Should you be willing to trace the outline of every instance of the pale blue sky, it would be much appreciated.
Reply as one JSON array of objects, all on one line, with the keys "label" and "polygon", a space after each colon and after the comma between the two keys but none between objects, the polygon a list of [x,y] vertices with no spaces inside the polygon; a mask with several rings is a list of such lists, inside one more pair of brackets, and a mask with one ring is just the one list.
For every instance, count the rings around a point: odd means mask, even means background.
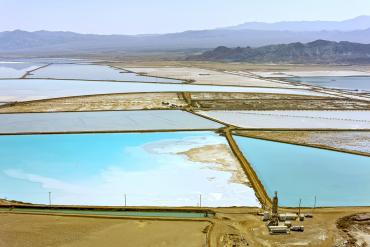
[{"label": "pale blue sky", "polygon": [[214,28],[238,24],[249,21],[263,21],[268,22],[298,20],[342,20],[361,15],[370,15],[370,0],[364,0],[185,0],[181,1],[171,0],[159,0],[155,1],[143,0],[135,0],[131,1],[125,0],[0,0],[0,31],[20,29],[31,31],[38,30],[55,30],[72,31],[84,33],[115,34],[161,33]]}]

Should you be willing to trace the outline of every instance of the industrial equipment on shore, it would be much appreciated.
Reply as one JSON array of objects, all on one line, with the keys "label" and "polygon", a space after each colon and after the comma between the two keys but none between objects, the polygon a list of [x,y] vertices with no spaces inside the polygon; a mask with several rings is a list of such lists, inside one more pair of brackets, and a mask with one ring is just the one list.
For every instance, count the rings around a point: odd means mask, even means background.
[{"label": "industrial equipment on shore", "polygon": [[[287,234],[291,232],[289,231],[294,231],[303,232],[304,230],[304,226],[300,225],[301,226],[294,225],[293,226],[292,221],[297,221],[295,220],[299,219],[299,221],[304,221],[305,217],[305,215],[300,213],[300,209],[298,213],[283,213],[279,214],[278,209],[278,194],[276,191],[272,201],[272,206],[271,211],[266,211],[262,214],[263,218],[262,219],[267,222],[266,224],[270,234]],[[312,215],[309,216],[312,218]]]}]

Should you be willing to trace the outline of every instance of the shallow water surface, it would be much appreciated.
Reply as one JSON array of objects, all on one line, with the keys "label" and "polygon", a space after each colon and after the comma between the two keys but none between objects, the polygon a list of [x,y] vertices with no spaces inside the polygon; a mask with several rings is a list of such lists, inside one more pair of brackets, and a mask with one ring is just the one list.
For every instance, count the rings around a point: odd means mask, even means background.
[{"label": "shallow water surface", "polygon": [[45,113],[31,113],[9,114],[0,114],[0,134],[33,133],[61,133],[72,132],[76,133],[83,132],[132,131],[155,130],[200,130],[217,129],[223,127],[223,125],[184,111],[176,110],[146,110],[142,111],[109,111],[87,112],[67,112]]},{"label": "shallow water surface", "polygon": [[51,192],[52,205],[124,205],[124,195],[127,195],[127,206],[198,206],[202,195],[201,203],[205,206],[258,206],[253,190],[244,184],[231,182],[232,173],[228,171],[212,169],[213,164],[207,163],[192,162],[182,153],[194,148],[212,145],[227,144],[225,138],[211,132],[173,132],[167,133],[133,134],[92,134],[70,135],[42,135],[0,136],[0,198],[5,198],[35,203],[41,203],[48,204],[48,192]]},{"label": "shallow water surface", "polygon": [[26,74],[27,72],[43,66],[43,64],[31,63],[26,62],[10,61],[0,61],[0,78],[20,78]]},{"label": "shallow water surface", "polygon": [[269,129],[344,129],[370,129],[370,111],[360,110],[356,111],[346,110],[341,110],[329,111],[325,110],[321,111],[300,110],[296,110],[257,111],[235,111],[215,110],[213,111],[199,111],[200,114],[216,119],[222,122],[244,128],[253,128],[258,129],[262,128]]},{"label": "shallow water surface", "polygon": [[318,206],[370,206],[370,158],[368,157],[307,147],[242,137],[235,136],[236,141],[247,159],[251,164],[265,188],[271,198],[275,190],[279,192],[279,201],[282,206],[298,206],[299,198],[302,198],[303,205],[310,207],[314,205],[314,197],[317,196]]},{"label": "shallow water surface", "polygon": [[59,80],[37,79],[24,79],[22,80],[0,80],[0,102],[24,101],[76,96],[121,93],[161,92],[240,92],[263,93],[291,94],[302,95],[328,96],[320,93],[304,90],[269,88],[238,87],[226,86],[209,86],[199,85],[177,84],[172,83],[167,84],[149,83],[119,82],[99,81]]},{"label": "shallow water surface", "polygon": [[370,76],[318,76],[316,77],[295,77],[285,78],[288,80],[300,82],[305,83],[316,86],[341,89],[346,89],[358,92],[370,91]]},{"label": "shallow water surface", "polygon": [[146,82],[152,82],[175,83],[182,83],[182,81],[180,80],[161,78],[146,76],[142,76],[135,73],[130,73],[124,70],[117,69],[112,67],[102,65],[86,64],[52,64],[34,72],[26,78],[42,78],[65,79],[94,80],[104,80],[123,81]]}]

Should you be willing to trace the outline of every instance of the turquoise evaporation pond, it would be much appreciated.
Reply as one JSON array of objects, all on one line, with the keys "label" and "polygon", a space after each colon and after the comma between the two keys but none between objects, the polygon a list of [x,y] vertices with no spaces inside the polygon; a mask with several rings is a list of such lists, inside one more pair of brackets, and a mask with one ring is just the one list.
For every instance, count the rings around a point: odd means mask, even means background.
[{"label": "turquoise evaporation pond", "polygon": [[237,143],[248,161],[249,161],[266,190],[271,198],[276,190],[279,194],[279,204],[283,206],[298,206],[300,197],[302,200],[302,205],[309,207],[314,206],[314,197],[317,196],[317,206],[370,206],[370,158],[363,156],[314,148],[256,139],[236,136],[234,136]]},{"label": "turquoise evaporation pond", "polygon": [[[51,190],[55,194],[58,189],[66,187],[68,192],[69,184],[88,178],[92,182],[102,170],[107,169],[112,165],[123,164],[124,171],[137,172],[146,170],[157,169],[157,164],[149,159],[152,158],[140,150],[138,154],[135,152],[138,146],[158,141],[169,139],[179,139],[191,136],[196,136],[213,135],[213,132],[198,132],[194,133],[180,132],[174,132],[168,133],[162,132],[158,133],[140,134],[141,133],[110,134],[77,134],[55,135],[20,135],[0,136],[0,198],[8,197],[10,199],[36,203],[48,203],[46,193]],[[46,189],[40,184],[48,184],[56,189]],[[121,197],[127,191],[119,192]]]},{"label": "turquoise evaporation pond", "polygon": [[0,135],[0,198],[42,204],[49,204],[49,191],[53,205],[84,205],[107,206],[124,206],[127,194],[127,206],[197,206],[199,202],[199,195],[202,194],[202,205],[211,207],[222,206],[255,205],[256,201],[252,189],[242,183],[229,183],[233,173],[210,168],[210,164],[190,161],[182,152],[207,145],[227,144],[226,139],[211,131],[186,132],[128,133],[96,134],[25,135]]},{"label": "turquoise evaporation pond", "polygon": [[370,91],[370,76],[319,76],[317,77],[296,77],[284,78],[288,80],[305,83],[312,85],[330,88],[345,89],[357,91]]}]

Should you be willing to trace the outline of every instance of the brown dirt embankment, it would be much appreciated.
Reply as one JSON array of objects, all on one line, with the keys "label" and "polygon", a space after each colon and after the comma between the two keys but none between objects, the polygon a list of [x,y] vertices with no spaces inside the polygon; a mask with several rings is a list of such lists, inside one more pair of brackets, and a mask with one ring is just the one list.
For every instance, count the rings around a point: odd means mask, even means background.
[{"label": "brown dirt embankment", "polygon": [[0,246],[13,247],[22,247],[26,246],[39,247],[51,246],[62,247],[95,247],[108,246],[112,247],[131,246],[161,246],[165,247],[176,246],[182,247],[193,246],[206,246],[207,236],[207,228],[211,224],[207,222],[164,221],[146,220],[132,220],[89,218],[80,218],[56,216],[28,215],[6,214],[0,214],[0,226],[7,226],[5,227],[0,227]]},{"label": "brown dirt embankment", "polygon": [[271,208],[272,205],[271,200],[263,186],[257,175],[250,164],[244,156],[232,136],[232,132],[230,128],[228,127],[227,127],[223,129],[223,133],[225,136],[232,151],[239,161],[243,169],[246,174],[251,185],[254,190],[259,201],[263,207],[267,208]]},{"label": "brown dirt embankment", "polygon": [[61,98],[23,102],[19,102],[0,106],[0,113],[36,112],[49,112],[72,111],[92,111],[115,110],[135,110],[158,109],[163,109],[180,108],[186,105],[186,103],[180,94],[174,93],[130,93],[126,94],[111,94],[103,95],[81,96]]}]

